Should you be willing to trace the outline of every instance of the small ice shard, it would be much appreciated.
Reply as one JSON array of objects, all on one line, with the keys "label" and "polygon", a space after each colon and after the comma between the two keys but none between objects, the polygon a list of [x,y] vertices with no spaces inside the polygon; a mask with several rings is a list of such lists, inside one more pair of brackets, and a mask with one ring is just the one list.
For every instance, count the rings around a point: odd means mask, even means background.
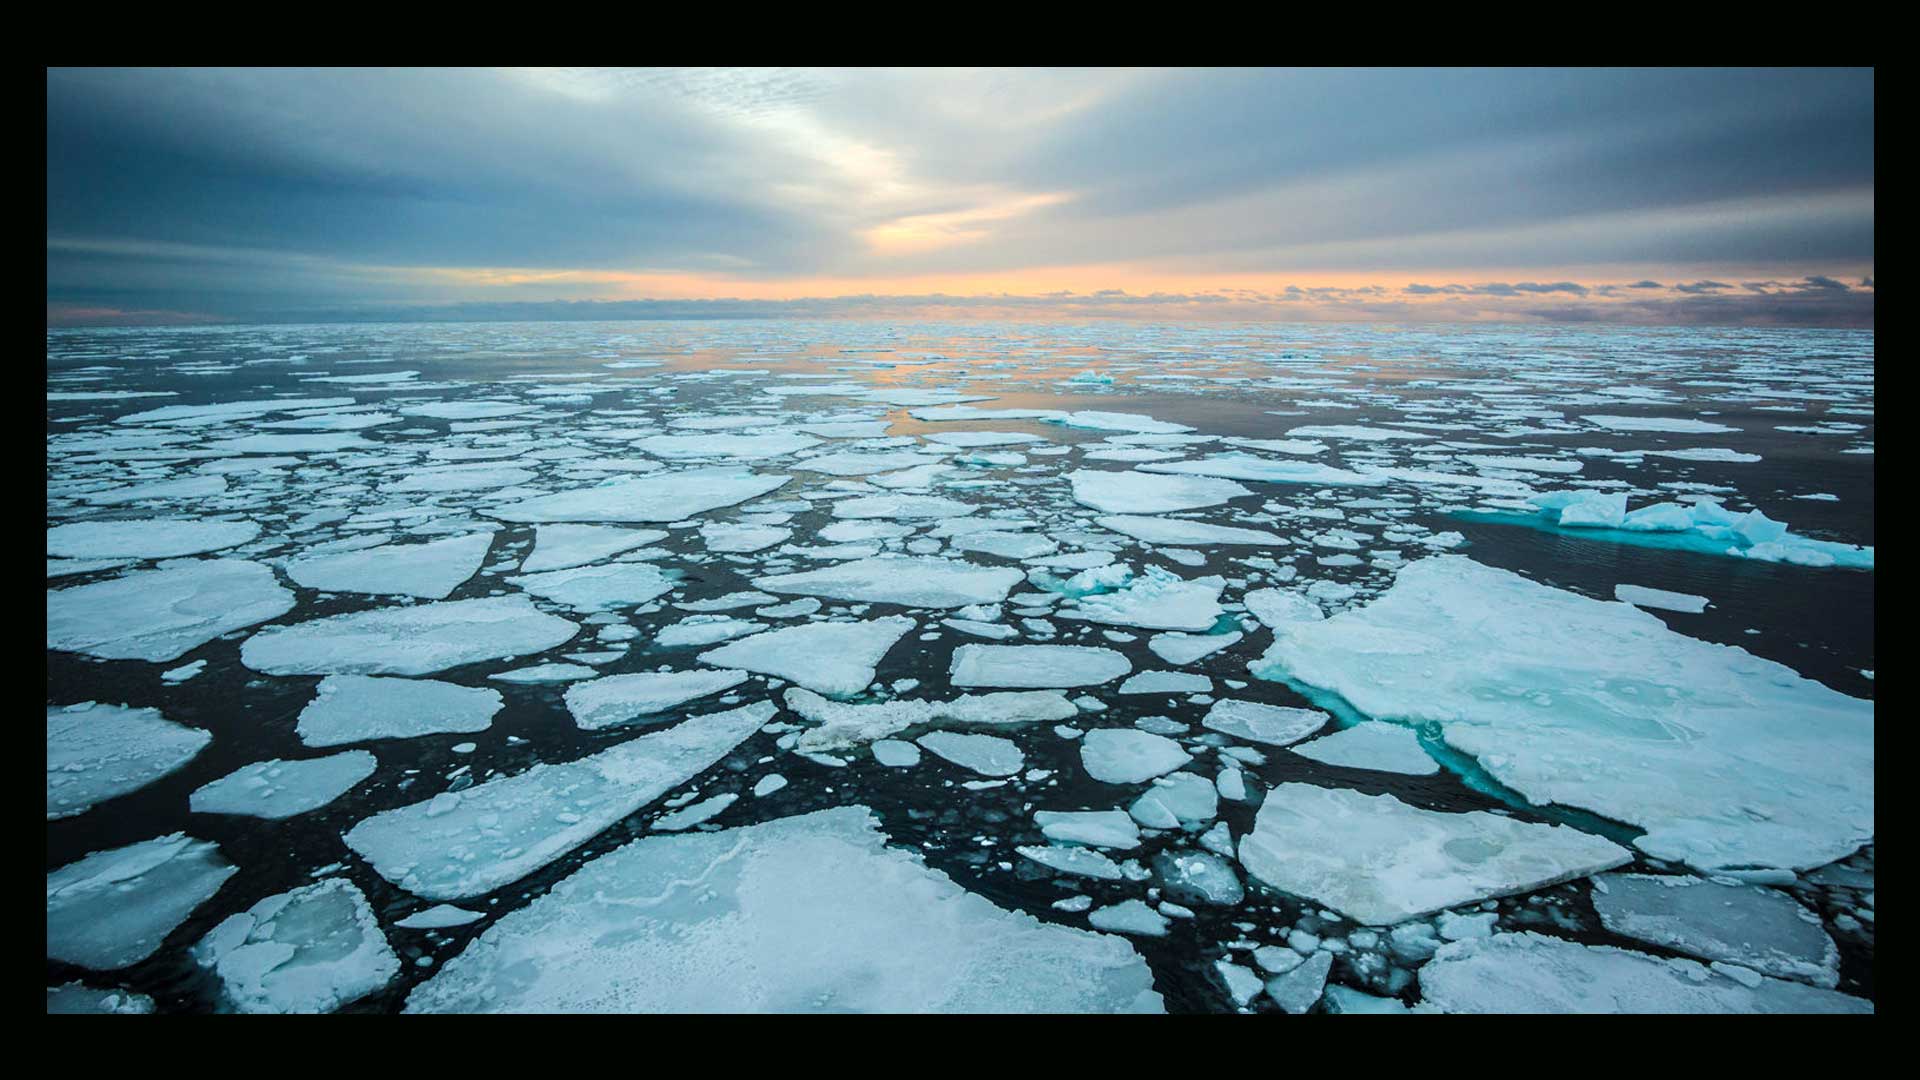
[{"label": "small ice shard", "polygon": [[269,760],[247,765],[190,793],[189,802],[191,812],[245,816],[279,820],[328,805],[372,774],[378,763],[373,753],[355,749],[319,758],[292,760]]},{"label": "small ice shard", "polygon": [[901,637],[916,627],[913,619],[906,616],[890,616],[853,623],[819,622],[782,628],[742,638],[698,655],[699,662],[726,667],[734,667],[784,678],[817,692],[838,698],[862,692],[874,679],[875,667]]},{"label": "small ice shard", "polygon": [[852,805],[723,831],[642,838],[592,861],[524,907],[503,917],[407,999],[408,1012],[1083,1012],[1159,1012],[1162,1007],[1147,966],[1125,941],[1056,925],[999,908],[924,865],[917,853],[887,846],[871,810]]},{"label": "small ice shard", "polygon": [[74,817],[100,803],[136,791],[186,765],[212,741],[212,733],[166,720],[158,709],[87,703],[64,707],[47,707],[47,819]]},{"label": "small ice shard", "polygon": [[1025,579],[1021,571],[1012,567],[982,567],[961,560],[911,556],[885,556],[860,559],[813,571],[756,578],[753,586],[770,592],[809,595],[835,599],[896,604],[903,606],[949,608],[1004,601],[1010,590]]},{"label": "small ice shard", "polygon": [[1831,989],[1838,984],[1839,953],[1835,944],[1814,914],[1783,891],[1749,885],[1730,885],[1688,876],[1660,876],[1611,873],[1595,877],[1591,902],[1607,930],[1707,960],[1737,964],[1765,975],[1802,981]]},{"label": "small ice shard", "polygon": [[249,521],[220,521],[185,518],[148,518],[127,520],[69,522],[47,529],[47,556],[77,559],[163,559],[213,552],[247,543],[259,536],[261,526]]},{"label": "small ice shard", "polygon": [[661,530],[573,524],[550,524],[537,527],[534,551],[519,567],[520,573],[527,574],[566,569],[590,563],[665,539],[670,534]]},{"label": "small ice shard", "polygon": [[723,712],[700,715],[569,763],[540,763],[525,771],[371,816],[345,834],[346,843],[388,881],[427,899],[454,900],[481,895],[517,880],[550,863],[678,785],[706,770],[761,728],[778,711],[774,703],[764,701]]},{"label": "small ice shard", "polygon": [[1286,746],[1305,738],[1321,728],[1331,719],[1329,714],[1313,709],[1267,705],[1263,703],[1231,699],[1223,699],[1214,703],[1202,719],[1203,726],[1241,739],[1276,746]]},{"label": "small ice shard", "polygon": [[579,630],[573,622],[539,611],[523,595],[431,603],[376,609],[269,628],[253,635],[242,645],[241,660],[247,667],[269,674],[369,674],[422,675],[485,660],[539,653],[571,640]]},{"label": "small ice shard", "polygon": [[488,688],[472,688],[434,680],[338,675],[321,680],[314,698],[301,712],[295,730],[305,745],[320,747],[377,739],[410,738],[436,734],[476,732],[487,729],[505,701],[499,692]]},{"label": "small ice shard", "polygon": [[1283,783],[1270,790],[1255,820],[1255,829],[1241,838],[1238,858],[1250,873],[1276,889],[1320,903],[1368,926],[1383,926],[1469,902],[1530,891],[1630,862],[1632,854],[1613,842],[1563,825],[1536,824],[1484,811],[1453,813],[1422,810],[1385,794],[1375,796],[1299,783]]},{"label": "small ice shard", "polygon": [[284,568],[289,578],[305,587],[322,591],[341,591],[385,595],[402,594],[434,600],[443,599],[478,570],[493,542],[493,533],[482,532],[422,543],[387,544],[341,554],[313,556],[289,561]]},{"label": "small ice shard", "polygon": [[1690,1013],[1873,1013],[1872,1001],[1801,983],[1763,977],[1752,986],[1690,960],[1664,958],[1609,946],[1592,946],[1531,932],[1496,934],[1489,938],[1447,943],[1418,971],[1422,998],[1450,1013]]},{"label": "small ice shard", "polygon": [[1642,608],[1651,608],[1686,613],[1702,613],[1710,602],[1707,597],[1627,584],[1616,584],[1614,591],[1615,599]]},{"label": "small ice shard", "polygon": [[1131,515],[1164,513],[1220,505],[1234,498],[1254,494],[1251,490],[1233,481],[1214,478],[1152,475],[1135,471],[1082,470],[1067,474],[1075,501],[1108,514]]},{"label": "small ice shard", "polygon": [[1181,767],[1191,760],[1191,756],[1175,740],[1136,729],[1101,729],[1088,732],[1079,744],[1083,766],[1094,779],[1111,784],[1130,784],[1141,783]]},{"label": "small ice shard", "polygon": [[566,707],[580,729],[596,730],[628,722],[639,717],[661,713],[693,700],[726,690],[743,682],[749,677],[746,671],[729,669],[717,671],[649,672],[618,674],[575,683],[564,694]]},{"label": "small ice shard", "polygon": [[951,659],[950,680],[954,686],[1061,688],[1100,684],[1130,673],[1132,665],[1121,653],[1100,647],[1043,645],[1031,646],[1004,646],[967,644],[955,649]]},{"label": "small ice shard", "polygon": [[1422,748],[1415,733],[1406,727],[1377,721],[1368,721],[1295,747],[1293,753],[1330,765],[1412,775],[1429,775],[1439,772],[1439,765]]},{"label": "small ice shard", "polygon": [[482,512],[501,520],[519,522],[671,522],[684,520],[717,508],[734,505],[771,492],[788,482],[791,477],[757,473],[739,466],[668,471],[533,498]]},{"label": "small ice shard", "polygon": [[193,950],[194,959],[221,980],[221,1005],[241,1013],[307,1014],[329,1012],[385,987],[401,967],[364,895],[347,879],[334,877],[272,896],[217,924]]},{"label": "small ice shard", "polygon": [[1025,758],[1018,746],[1009,740],[995,736],[947,731],[935,731],[922,736],[917,741],[919,745],[948,761],[982,775],[994,777],[1012,776],[1025,767]]},{"label": "small ice shard", "polygon": [[269,567],[242,559],[188,560],[161,568],[47,593],[47,648],[82,653],[104,659],[134,659],[155,662],[171,661],[225,633],[279,617],[294,607],[295,595],[278,583]]},{"label": "small ice shard", "polygon": [[86,856],[47,875],[47,957],[100,971],[124,968],[145,959],[201,904],[213,896],[237,869],[225,860],[215,844],[177,833]]}]

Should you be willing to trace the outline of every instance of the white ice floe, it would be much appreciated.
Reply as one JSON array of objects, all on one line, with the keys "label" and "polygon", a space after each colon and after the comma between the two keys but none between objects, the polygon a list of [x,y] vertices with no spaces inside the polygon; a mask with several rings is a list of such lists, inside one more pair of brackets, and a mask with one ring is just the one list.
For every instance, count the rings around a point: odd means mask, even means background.
[{"label": "white ice floe", "polygon": [[1738,428],[1709,421],[1683,418],[1618,416],[1614,415],[1585,415],[1582,420],[1608,430],[1627,432],[1656,432],[1700,434],[1737,432]]},{"label": "white ice floe", "polygon": [[212,733],[169,721],[156,709],[87,702],[72,706],[47,708],[47,816],[49,820],[79,815],[97,804],[136,791],[186,765],[212,741]]},{"label": "white ice floe", "polygon": [[1112,784],[1130,784],[1141,783],[1179,768],[1191,760],[1191,756],[1175,741],[1160,735],[1134,729],[1100,729],[1086,733],[1079,746],[1083,766],[1093,779]]},{"label": "white ice floe", "polygon": [[1375,721],[1368,721],[1292,748],[1295,754],[1330,765],[1412,775],[1429,775],[1439,772],[1439,765],[1422,748],[1414,731],[1403,726]]},{"label": "white ice floe", "polygon": [[192,792],[188,800],[191,812],[283,819],[328,805],[376,771],[377,760],[372,753],[356,749],[318,758],[262,761],[241,768]]},{"label": "white ice floe", "polygon": [[259,535],[261,526],[249,521],[218,521],[183,518],[145,518],[128,520],[71,522],[47,529],[47,556],[80,559],[160,559],[205,553],[249,543]]},{"label": "white ice floe", "polygon": [[669,648],[709,645],[768,629],[765,623],[722,615],[695,615],[659,629],[654,636],[653,643],[656,647]]},{"label": "white ice floe", "polygon": [[708,551],[728,553],[744,553],[758,551],[787,540],[792,534],[792,530],[785,527],[727,522],[729,523],[708,523],[701,526],[699,532]]},{"label": "white ice floe", "polygon": [[1007,646],[970,644],[958,646],[952,654],[949,677],[953,685],[967,687],[1062,688],[1096,685],[1131,673],[1132,664],[1120,652],[1100,647],[1056,645]]},{"label": "white ice floe", "polygon": [[1095,522],[1102,527],[1149,543],[1192,545],[1271,545],[1285,543],[1284,538],[1270,531],[1220,526],[1201,522],[1140,515],[1110,515],[1097,518]]},{"label": "white ice floe", "polygon": [[1165,662],[1176,665],[1186,665],[1239,642],[1244,636],[1239,630],[1223,634],[1190,634],[1179,632],[1169,632],[1154,635],[1148,642],[1148,648]]},{"label": "white ice floe", "polygon": [[392,607],[328,617],[262,630],[242,644],[241,659],[247,667],[270,674],[380,674],[423,675],[474,662],[540,653],[574,638],[579,628],[569,620],[541,612],[525,596],[509,596]]},{"label": "white ice floe", "polygon": [[706,770],[761,728],[778,709],[765,701],[718,713],[700,715],[565,764],[542,763],[522,772],[374,815],[347,831],[345,842],[389,881],[427,899],[452,900],[481,895],[517,880],[555,860],[678,785]]},{"label": "white ice floe", "polygon": [[1079,710],[1062,694],[1051,691],[1004,692],[961,696],[950,701],[930,701],[906,699],[860,704],[835,702],[803,687],[786,689],[784,699],[788,708],[816,726],[803,733],[795,746],[802,751],[819,753],[845,749],[903,731],[914,726],[937,723],[997,727],[1062,720],[1076,716]]},{"label": "white ice floe", "polygon": [[1849,697],[1738,648],[1705,642],[1670,631],[1659,618],[1624,604],[1593,600],[1456,556],[1436,556],[1408,565],[1380,599],[1321,622],[1284,624],[1266,656],[1249,666],[1260,678],[1284,678],[1338,694],[1364,714],[1388,720],[1439,724],[1444,742],[1476,759],[1493,778],[1535,803],[1580,807],[1648,830],[1634,843],[1649,854],[1706,869],[1759,866],[1804,869],[1844,857],[1874,836],[1874,703]]},{"label": "white ice floe", "polygon": [[1202,477],[1152,475],[1136,471],[1110,471],[1081,469],[1067,474],[1074,501],[1107,514],[1122,515],[1146,515],[1203,508],[1223,504],[1234,498],[1254,494],[1251,490],[1230,480]]},{"label": "white ice floe", "polygon": [[1448,1013],[1688,1013],[1873,1013],[1872,1001],[1796,982],[1761,977],[1748,982],[1688,960],[1669,959],[1607,946],[1593,946],[1530,932],[1506,933],[1444,945],[1418,973],[1423,998]]},{"label": "white ice floe", "polygon": [[1292,437],[1370,442],[1379,442],[1395,440],[1429,440],[1434,436],[1424,433],[1391,428],[1385,428],[1360,425],[1308,425],[1289,429],[1287,434]]},{"label": "white ice floe", "polygon": [[869,519],[934,520],[964,516],[977,512],[979,506],[938,496],[908,495],[877,495],[841,499],[833,505],[833,515],[837,518],[858,520]]},{"label": "white ice floe", "polygon": [[[1156,420],[1141,414],[1095,411],[1076,411],[1071,413],[1039,416],[1043,421],[1084,429],[1154,434],[1172,434],[1194,431],[1190,426]],[[1012,410],[1000,410],[998,414],[1006,417]]]},{"label": "white ice floe", "polygon": [[1376,486],[1386,482],[1383,477],[1361,473],[1316,462],[1262,458],[1240,453],[1222,453],[1195,460],[1153,463],[1138,466],[1144,472],[1272,483],[1366,486]]},{"label": "white ice floe", "polygon": [[858,622],[818,622],[777,629],[740,639],[698,655],[699,662],[777,676],[828,696],[843,697],[862,692],[873,680],[875,667],[900,638],[916,627],[914,619],[904,616],[891,616]]},{"label": "white ice floe", "polygon": [[537,527],[534,551],[518,568],[522,574],[566,569],[586,564],[665,539],[669,534],[662,530],[567,524],[550,524]]},{"label": "white ice floe", "polygon": [[591,612],[645,604],[678,587],[677,577],[648,563],[623,562],[592,565],[507,577],[507,582],[531,594],[578,611]]},{"label": "white ice floe", "polygon": [[898,604],[903,606],[948,608],[1003,601],[1011,589],[1025,579],[1021,571],[1008,567],[983,567],[960,560],[918,556],[885,556],[856,560],[817,570],[755,578],[754,587],[772,592],[817,596],[835,599]]},{"label": "white ice floe", "polygon": [[1116,591],[1072,598],[1058,613],[1059,617],[1109,624],[1167,630],[1202,631],[1211,629],[1223,613],[1218,600],[1226,582],[1218,575],[1186,580],[1157,566],[1148,566],[1144,573]]},{"label": "white ice floe", "polygon": [[242,1013],[304,1014],[329,1012],[383,988],[401,969],[364,894],[346,878],[333,877],[269,897],[217,924],[193,949],[194,959],[219,979],[221,1006]]},{"label": "white ice floe", "polygon": [[1753,885],[1721,883],[1688,876],[1605,874],[1595,878],[1591,902],[1603,925],[1611,932],[1679,951],[1708,961],[1737,964],[1769,976],[1798,980],[1829,988],[1837,986],[1840,957],[1836,945],[1815,914],[1784,892]]},{"label": "white ice floe", "polygon": [[493,517],[512,522],[675,522],[764,495],[786,484],[791,477],[735,467],[722,467],[659,472],[640,478],[616,480],[595,487],[581,488],[538,497],[482,511]]},{"label": "white ice floe", "polygon": [[104,581],[47,592],[47,641],[49,649],[83,653],[104,659],[134,659],[156,662],[170,661],[226,633],[281,616],[294,607],[294,594],[279,584],[268,567],[242,559],[191,560]]},{"label": "white ice floe", "polygon": [[726,458],[737,460],[756,460],[788,455],[820,444],[820,440],[803,434],[789,433],[742,434],[716,434],[690,435],[656,435],[640,439],[633,444],[635,448],[667,460]]},{"label": "white ice floe", "polygon": [[1117,693],[1124,695],[1149,694],[1170,695],[1211,692],[1212,681],[1204,675],[1170,671],[1148,671],[1138,673],[1128,678],[1117,688]]},{"label": "white ice floe", "polygon": [[330,746],[375,739],[410,738],[434,734],[474,732],[487,729],[505,702],[498,690],[474,688],[428,679],[393,678],[349,674],[328,676],[317,685],[314,699],[301,711],[295,731],[307,746]]},{"label": "white ice floe", "polygon": [[547,663],[491,674],[487,677],[491,680],[519,684],[535,684],[564,682],[593,677],[596,673],[595,669],[583,665],[563,663]]},{"label": "white ice floe", "polygon": [[1484,811],[1448,813],[1419,809],[1386,794],[1378,795],[1285,782],[1269,790],[1251,831],[1240,839],[1239,860],[1251,874],[1278,890],[1323,904],[1365,925],[1386,925],[1461,904],[1538,889],[1630,862],[1633,854],[1613,842],[1566,826],[1531,823]]},{"label": "white ice floe", "polygon": [[645,672],[613,675],[572,684],[564,694],[565,703],[577,726],[589,731],[625,723],[640,717],[661,713],[688,702],[726,690],[747,680],[748,672],[740,670]]},{"label": "white ice floe", "polygon": [[994,777],[1011,776],[1025,767],[1025,758],[1018,745],[1009,740],[995,736],[941,730],[928,733],[915,741],[923,748],[948,761],[982,775]]},{"label": "white ice floe", "polygon": [[852,805],[719,832],[643,838],[596,859],[533,902],[503,917],[407,999],[409,1012],[1024,1012],[1161,1011],[1149,968],[1123,940],[1055,925],[999,908],[924,865],[917,853],[888,847],[871,811]]},{"label": "white ice floe", "polygon": [[176,833],[110,850],[94,852],[47,875],[47,957],[98,971],[125,968],[152,955],[170,933],[238,871],[222,855],[215,844]]},{"label": "white ice floe", "polygon": [[1024,845],[1016,847],[1016,852],[1024,857],[1063,874],[1107,880],[1119,880],[1124,876],[1120,866],[1108,857],[1090,848],[1046,845]]},{"label": "white ice floe", "polygon": [[492,544],[493,533],[479,532],[425,543],[385,544],[350,552],[291,560],[285,566],[286,575],[300,585],[322,591],[344,591],[383,595],[400,594],[435,600],[443,599],[478,570]]},{"label": "white ice floe", "polygon": [[1096,811],[1043,811],[1034,812],[1035,822],[1048,839],[1060,844],[1083,845],[1124,850],[1138,847],[1141,837],[1136,823],[1127,813],[1118,810]]},{"label": "white ice floe", "polygon": [[1330,718],[1329,714],[1318,710],[1295,707],[1269,705],[1264,703],[1232,699],[1224,699],[1214,703],[1202,719],[1203,725],[1212,730],[1250,741],[1276,746],[1286,746],[1299,741],[1323,727]]},{"label": "white ice floe", "polygon": [[1708,598],[1691,594],[1682,593],[1622,583],[1615,586],[1614,593],[1617,600],[1642,608],[1652,608],[1687,613],[1700,613],[1710,604]]}]

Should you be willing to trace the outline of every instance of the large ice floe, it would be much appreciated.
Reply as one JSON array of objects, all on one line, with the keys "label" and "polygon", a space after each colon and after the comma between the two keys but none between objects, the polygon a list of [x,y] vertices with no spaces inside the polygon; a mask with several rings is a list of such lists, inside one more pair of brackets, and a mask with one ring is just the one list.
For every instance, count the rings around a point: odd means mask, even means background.
[{"label": "large ice floe", "polygon": [[1787,522],[1773,519],[1757,508],[1736,514],[1710,497],[1687,502],[1667,501],[1647,504],[1631,510],[1626,493],[1571,489],[1529,495],[1521,509],[1476,511],[1463,515],[1477,519],[1575,531],[1583,537],[1644,546],[1662,547],[1816,568],[1832,567],[1870,570],[1874,568],[1874,547],[1817,539],[1792,532]]},{"label": "large ice floe", "polygon": [[239,870],[223,858],[217,845],[176,833],[110,850],[96,852],[47,874],[47,957],[96,970],[114,970],[135,964],[156,952],[167,936]]},{"label": "large ice floe", "polygon": [[859,559],[816,570],[754,578],[754,586],[769,592],[825,597],[835,599],[898,604],[902,606],[948,608],[1003,601],[1012,588],[1024,580],[1021,571],[1007,567],[984,567],[961,560],[911,556],[883,556],[875,558]]},{"label": "large ice floe", "polygon": [[1675,950],[1711,962],[1739,965],[1769,976],[1794,979],[1829,988],[1838,985],[1839,951],[1818,917],[1786,893],[1760,886],[1677,875],[1612,874],[1599,875],[1593,880],[1592,903],[1604,926],[1611,932]]},{"label": "large ice floe", "polygon": [[718,832],[646,837],[597,858],[529,904],[497,921],[407,998],[409,1012],[1159,1012],[1162,1006],[1148,967],[1123,939],[1041,922],[962,889],[910,851],[889,848],[869,809],[845,806]]},{"label": "large ice floe", "polygon": [[364,895],[347,878],[333,877],[272,896],[218,923],[193,949],[195,959],[219,979],[221,1004],[234,1011],[248,1013],[317,1013],[330,1011],[383,988],[401,967]]},{"label": "large ice floe", "polygon": [[1608,840],[1567,826],[1531,823],[1484,811],[1457,813],[1422,810],[1387,794],[1375,795],[1290,781],[1269,791],[1256,817],[1254,830],[1241,838],[1238,858],[1250,873],[1273,888],[1323,904],[1367,925],[1385,925],[1468,902],[1529,891],[1628,863],[1633,853]]},{"label": "large ice floe", "polygon": [[1160,476],[1134,471],[1110,471],[1081,469],[1067,474],[1074,501],[1107,514],[1122,515],[1146,515],[1196,509],[1219,505],[1235,498],[1253,494],[1251,490],[1230,480],[1204,477]]},{"label": "large ice floe", "polygon": [[137,790],[183,767],[212,741],[211,733],[165,720],[159,710],[87,702],[72,706],[47,708],[47,818],[56,819],[78,815],[103,802]]},{"label": "large ice floe", "polygon": [[253,635],[242,645],[241,660],[247,667],[270,674],[365,674],[424,675],[479,661],[539,653],[572,639],[579,629],[572,621],[539,611],[526,597],[508,596],[382,608],[269,628]]},{"label": "large ice floe", "polygon": [[259,525],[249,521],[225,521],[184,518],[146,518],[142,519],[74,522],[56,526],[47,530],[47,554],[51,557],[86,559],[134,558],[139,559],[172,558],[226,549],[250,542],[261,533]]},{"label": "large ice floe", "polygon": [[370,751],[352,750],[317,758],[258,762],[241,768],[190,793],[189,806],[194,813],[237,815],[273,820],[286,818],[328,805],[374,773],[378,761]]},{"label": "large ice floe", "polygon": [[738,468],[706,468],[654,473],[642,478],[611,481],[600,485],[540,496],[483,511],[494,517],[510,522],[672,522],[755,498],[781,487],[791,478],[785,475],[765,474]]},{"label": "large ice floe", "polygon": [[481,532],[418,544],[385,544],[356,551],[292,560],[284,567],[289,578],[304,587],[324,591],[344,591],[383,595],[400,594],[436,600],[443,599],[478,570],[492,542],[492,533]]},{"label": "large ice floe", "polygon": [[1120,652],[1100,647],[1061,645],[1008,646],[965,644],[952,651],[949,680],[958,687],[1064,688],[1097,685],[1132,673],[1132,663]]},{"label": "large ice floe", "polygon": [[236,559],[188,560],[111,579],[47,593],[47,640],[49,649],[83,653],[103,659],[129,659],[168,662],[226,633],[282,616],[294,607],[295,595],[277,582],[268,566]]},{"label": "large ice floe", "polygon": [[537,764],[525,771],[367,817],[345,834],[346,843],[388,881],[427,899],[453,900],[482,895],[547,865],[677,785],[712,766],[771,719],[778,708],[769,701],[702,715],[570,762]]},{"label": "large ice floe", "polygon": [[1444,944],[1418,974],[1423,999],[1450,1013],[1872,1013],[1875,1007],[1864,999],[1797,982],[1713,969],[1690,960],[1670,959],[1607,946],[1592,946],[1531,932],[1499,934]]},{"label": "large ice floe", "polygon": [[1748,867],[1811,868],[1848,855],[1873,837],[1873,702],[1851,698],[1741,649],[1687,638],[1631,605],[1597,601],[1456,556],[1436,556],[1408,565],[1379,599],[1322,621],[1285,623],[1276,628],[1274,644],[1251,668],[1256,675],[1338,695],[1361,712],[1379,719],[1438,726],[1445,743],[1475,758],[1488,775],[1532,802],[1581,808],[1647,830],[1634,844],[1651,855],[1709,870]]},{"label": "large ice floe", "polygon": [[857,622],[817,622],[772,630],[735,640],[697,655],[699,662],[772,675],[829,696],[844,697],[862,692],[873,679],[876,666],[902,636],[915,628],[915,620],[906,616],[891,616]]}]

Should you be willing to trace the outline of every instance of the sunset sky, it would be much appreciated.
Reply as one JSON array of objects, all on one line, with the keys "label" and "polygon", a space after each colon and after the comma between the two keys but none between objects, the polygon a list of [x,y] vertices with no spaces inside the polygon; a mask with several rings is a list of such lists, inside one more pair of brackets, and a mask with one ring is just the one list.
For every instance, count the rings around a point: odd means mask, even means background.
[{"label": "sunset sky", "polygon": [[47,273],[49,326],[349,319],[753,316],[1461,320],[1867,326],[1873,325],[1874,79],[1871,70],[1703,71],[1376,70],[54,70],[48,71]]}]

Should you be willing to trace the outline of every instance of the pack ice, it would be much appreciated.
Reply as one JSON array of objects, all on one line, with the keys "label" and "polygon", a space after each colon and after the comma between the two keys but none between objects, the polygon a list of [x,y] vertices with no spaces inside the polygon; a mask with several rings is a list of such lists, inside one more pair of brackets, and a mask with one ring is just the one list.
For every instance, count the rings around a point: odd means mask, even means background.
[{"label": "pack ice", "polygon": [[1372,603],[1321,621],[1282,623],[1267,654],[1250,666],[1255,675],[1333,691],[1370,717],[1439,726],[1445,743],[1473,756],[1497,780],[1533,802],[1582,808],[1648,830],[1634,842],[1647,853],[1707,870],[1746,867],[1811,868],[1846,856],[1873,837],[1873,703],[1839,693],[1739,649],[1674,634],[1660,619],[1625,604],[1596,601],[1455,556],[1436,556],[1405,566],[1390,589]]},{"label": "pack ice", "polygon": [[1163,1009],[1148,967],[1122,939],[1041,922],[1029,915],[1003,910],[924,865],[917,853],[887,847],[872,812],[856,804],[719,832],[644,837],[593,861],[531,903],[494,924],[407,999],[408,1012],[1157,1012]]},{"label": "pack ice", "polygon": [[269,628],[250,637],[241,648],[241,660],[247,667],[269,674],[370,674],[423,675],[479,661],[539,653],[572,639],[579,628],[569,620],[541,612],[524,595],[429,603],[376,609]]},{"label": "pack ice", "polygon": [[380,813],[358,823],[344,835],[345,842],[386,879],[414,894],[433,900],[454,900],[481,895],[517,880],[554,861],[679,784],[712,766],[771,719],[778,707],[765,701],[722,712],[702,715],[571,762],[537,764],[526,771]]},{"label": "pack ice", "polygon": [[268,567],[246,560],[210,559],[181,562],[108,580],[47,593],[48,648],[110,659],[134,659],[155,662],[170,661],[226,633],[281,616],[294,607],[294,593],[280,585]]}]

